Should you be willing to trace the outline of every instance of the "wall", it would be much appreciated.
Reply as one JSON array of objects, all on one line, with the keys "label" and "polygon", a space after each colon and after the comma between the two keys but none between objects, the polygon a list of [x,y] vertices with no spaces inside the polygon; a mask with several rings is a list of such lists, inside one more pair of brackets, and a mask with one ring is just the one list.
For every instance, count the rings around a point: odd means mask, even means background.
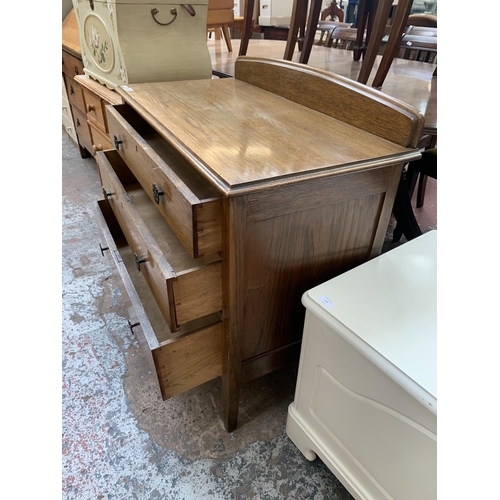
[{"label": "wall", "polygon": [[62,0],[62,20],[63,20],[73,7],[72,0]]}]

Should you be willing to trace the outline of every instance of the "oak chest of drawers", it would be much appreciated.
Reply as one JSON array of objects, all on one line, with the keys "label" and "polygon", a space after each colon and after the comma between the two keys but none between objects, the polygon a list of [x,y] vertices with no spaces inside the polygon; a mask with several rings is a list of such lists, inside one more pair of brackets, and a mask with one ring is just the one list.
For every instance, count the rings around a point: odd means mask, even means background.
[{"label": "oak chest of drawers", "polygon": [[[237,59],[234,78],[141,84],[116,88],[125,104],[105,107],[110,141],[114,148],[96,153],[103,193],[95,209],[106,247],[122,276],[140,324],[137,330],[147,343],[163,397],[168,398],[222,375],[224,421],[227,431],[236,429],[240,385],[281,367],[299,357],[304,311],[299,299],[306,290],[373,257],[381,251],[403,164],[421,156],[415,148],[424,120],[416,110],[377,91],[332,74],[290,62],[246,57]],[[329,96],[349,104],[344,108],[331,109]]]}]

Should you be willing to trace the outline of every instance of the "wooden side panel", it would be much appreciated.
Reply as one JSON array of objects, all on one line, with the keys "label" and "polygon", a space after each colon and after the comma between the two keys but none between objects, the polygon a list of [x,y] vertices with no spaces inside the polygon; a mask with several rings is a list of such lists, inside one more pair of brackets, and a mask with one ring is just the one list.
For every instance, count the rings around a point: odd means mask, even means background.
[{"label": "wooden side panel", "polygon": [[153,351],[154,358],[163,399],[167,399],[215,378],[222,374],[222,325],[218,323],[204,329],[168,343]]},{"label": "wooden side panel", "polygon": [[264,192],[248,196],[247,225],[244,244],[246,251],[243,271],[240,268],[240,278],[244,283],[244,309],[242,341],[242,361],[246,362],[301,340],[304,315],[301,297],[305,291],[371,258],[373,253],[377,235],[383,228],[384,234],[387,227],[394,196],[388,197],[387,193],[394,181],[393,171],[401,172],[398,166],[359,173],[326,178],[319,184],[315,181],[281,190],[277,189],[274,195],[266,200]]},{"label": "wooden side panel", "polygon": [[418,110],[381,92],[347,78],[332,73],[289,61],[260,58],[237,58],[235,65],[235,77],[241,80],[320,112],[405,147],[416,147],[424,122],[424,117]]}]

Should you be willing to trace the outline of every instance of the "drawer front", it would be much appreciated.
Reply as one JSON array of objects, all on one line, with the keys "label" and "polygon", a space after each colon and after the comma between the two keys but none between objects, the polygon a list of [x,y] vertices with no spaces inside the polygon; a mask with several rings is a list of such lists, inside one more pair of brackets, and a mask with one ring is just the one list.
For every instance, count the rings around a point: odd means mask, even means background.
[{"label": "drawer front", "polygon": [[66,86],[68,98],[71,104],[77,107],[80,111],[84,112],[85,108],[82,90],[82,88],[80,84],[71,78],[66,75],[64,75]]},{"label": "drawer front", "polygon": [[222,228],[222,206],[219,193],[177,152],[153,129],[127,105],[108,106],[106,111],[110,138],[112,142],[119,141],[116,145],[118,151],[157,208],[171,227],[190,254],[196,258],[221,251]]},{"label": "drawer front", "polygon": [[96,125],[102,128],[103,133],[107,133],[107,126],[104,114],[104,107],[106,104],[100,97],[84,87],[83,88],[83,93],[85,104],[85,109],[87,116],[91,119],[95,121]]},{"label": "drawer front", "polygon": [[180,331],[173,334],[168,328],[142,275],[138,273],[130,256],[132,252],[125,240],[110,205],[101,199],[94,207],[95,216],[102,240],[101,246],[112,259],[120,276],[135,311],[134,326],[134,333],[138,338],[142,348],[148,355],[153,371],[156,375],[163,399],[167,399],[222,375],[222,324],[219,317],[210,317],[203,321],[198,320],[182,327]]},{"label": "drawer front", "polygon": [[73,119],[75,130],[77,134],[79,139],[79,143],[84,147],[90,152],[92,151],[92,141],[90,132],[86,117],[77,107],[71,105],[71,110],[73,115]]},{"label": "drawer front", "polygon": [[67,133],[72,139],[75,143],[78,143],[78,139],[76,134],[75,132],[75,128],[73,122],[69,119],[65,113],[62,113],[62,124]]},{"label": "drawer front", "polygon": [[206,258],[195,261],[186,251],[164,219],[155,208],[140,185],[116,151],[97,152],[96,157],[103,190],[130,247],[135,255],[138,272],[142,273],[148,284],[161,312],[171,331],[177,331],[182,324],[222,311],[222,281],[220,260]]},{"label": "drawer front", "polygon": [[75,76],[84,74],[84,69],[83,62],[79,59],[78,59],[64,51],[62,51],[62,72],[70,78],[72,79]]},{"label": "drawer front", "polygon": [[113,149],[113,146],[110,141],[108,136],[104,134],[101,130],[96,128],[93,123],[89,121],[89,125],[93,147],[94,156],[97,151],[101,151],[111,149]]}]

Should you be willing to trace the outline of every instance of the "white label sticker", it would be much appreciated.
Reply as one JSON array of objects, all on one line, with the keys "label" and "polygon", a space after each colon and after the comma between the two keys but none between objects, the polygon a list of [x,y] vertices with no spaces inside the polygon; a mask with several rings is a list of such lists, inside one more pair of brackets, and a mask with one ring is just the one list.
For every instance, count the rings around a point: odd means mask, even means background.
[{"label": "white label sticker", "polygon": [[335,306],[335,303],[330,299],[326,296],[320,296],[319,299],[327,308],[331,308]]},{"label": "white label sticker", "polygon": [[125,85],[121,87],[123,88],[123,89],[130,92],[133,91],[133,88],[132,88],[128,86]]}]

